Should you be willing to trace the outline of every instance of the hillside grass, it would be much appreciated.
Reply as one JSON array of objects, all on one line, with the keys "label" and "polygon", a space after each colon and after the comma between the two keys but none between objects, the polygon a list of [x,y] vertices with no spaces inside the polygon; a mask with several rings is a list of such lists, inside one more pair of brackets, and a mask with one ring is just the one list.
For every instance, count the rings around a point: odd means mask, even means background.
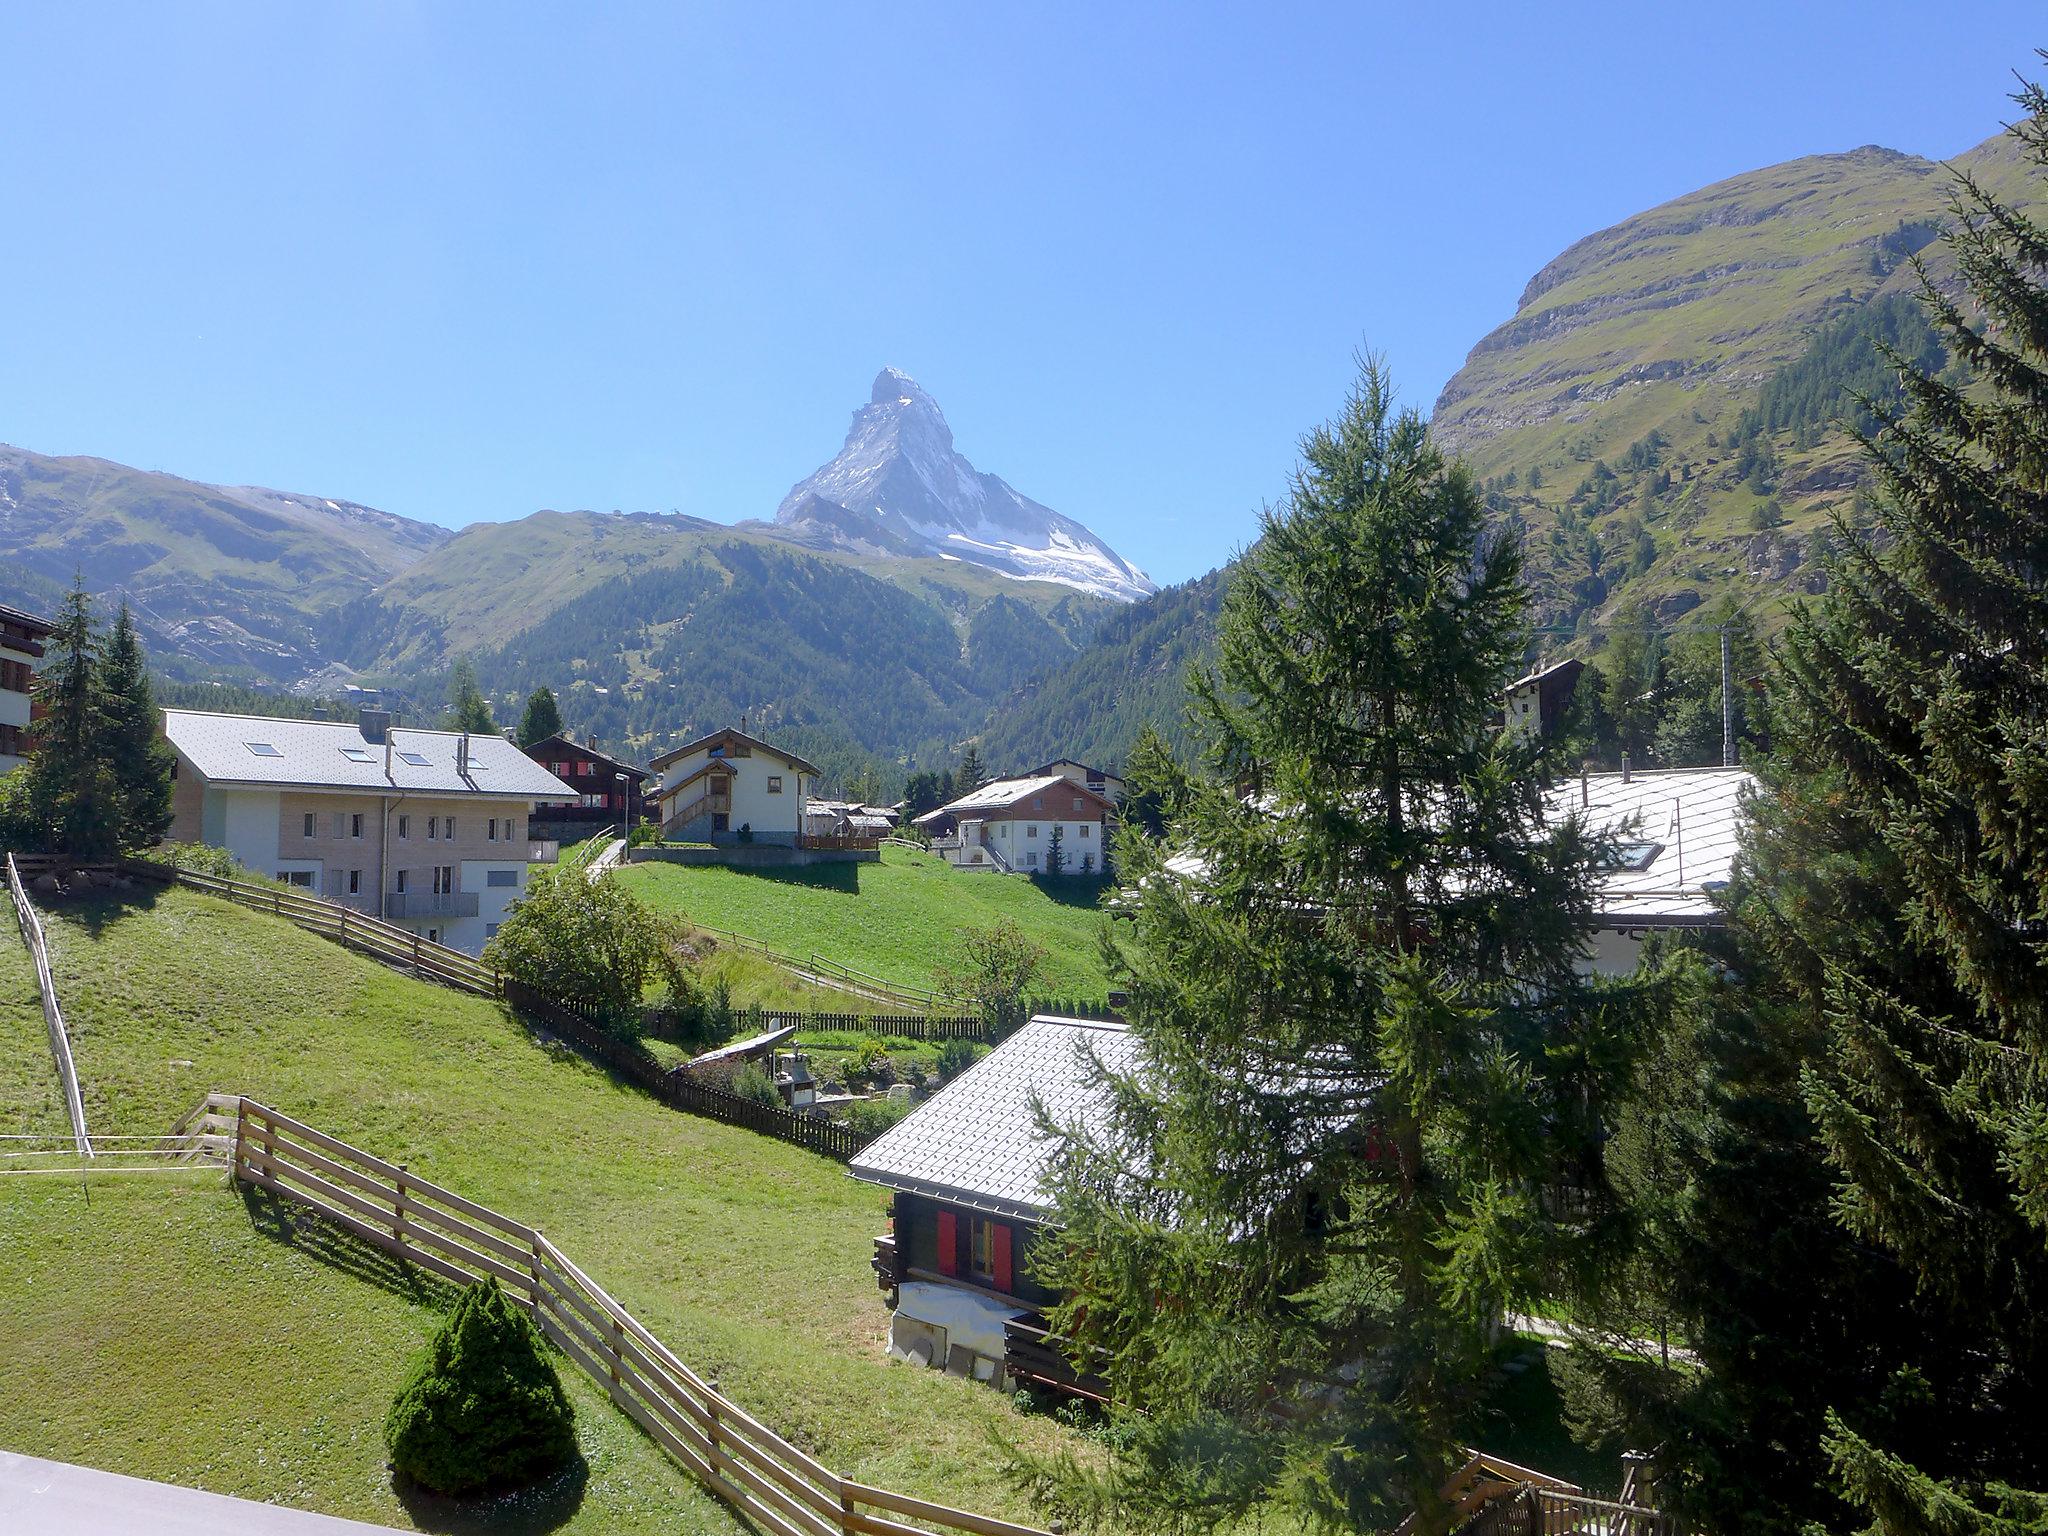
[{"label": "hillside grass", "polygon": [[[542,1229],[679,1353],[762,1418],[850,1477],[986,1512],[1028,1519],[1032,1511],[1003,1481],[991,1431],[1046,1449],[1068,1433],[975,1384],[886,1360],[886,1312],[868,1265],[885,1200],[832,1162],[788,1145],[664,1108],[483,1000],[409,979],[264,915],[175,889],[54,904],[45,912],[92,1125],[105,1132],[160,1132],[210,1089],[243,1092]],[[74,1400],[53,1413],[48,1391],[0,1394],[0,1445],[406,1524],[373,1444],[407,1352],[431,1320],[370,1281],[331,1242],[299,1244],[310,1270],[223,1184],[173,1191],[174,1175],[131,1189],[94,1188],[88,1209],[68,1180],[15,1180],[0,1202],[0,1359],[53,1359]],[[662,1491],[625,1449],[596,1448],[646,1518],[698,1519],[684,1494]],[[219,1306],[189,1299],[205,1283],[226,1288]],[[594,1474],[586,1503],[612,1500]]]},{"label": "hillside grass", "polygon": [[1109,986],[1098,944],[1105,918],[1096,904],[1102,883],[1078,877],[1041,881],[1022,876],[962,873],[930,854],[885,844],[879,863],[824,864],[800,868],[763,869],[647,863],[632,865],[621,873],[630,890],[650,905],[699,923],[738,932],[802,960],[814,953],[905,986],[930,988],[939,969],[965,967],[967,933],[1009,918],[1047,951],[1038,986],[1046,992],[1100,997]]},{"label": "hillside grass", "polygon": [[68,1133],[69,1123],[44,1021],[33,962],[14,920],[11,902],[0,916],[0,1135],[40,1135]]}]

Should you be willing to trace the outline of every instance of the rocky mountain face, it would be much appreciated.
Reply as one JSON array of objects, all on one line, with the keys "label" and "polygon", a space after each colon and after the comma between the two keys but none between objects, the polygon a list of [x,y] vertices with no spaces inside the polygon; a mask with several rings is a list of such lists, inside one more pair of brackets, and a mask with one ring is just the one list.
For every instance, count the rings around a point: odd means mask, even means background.
[{"label": "rocky mountain face", "polygon": [[377,588],[450,539],[449,531],[350,502],[254,488],[208,485],[93,458],[55,457],[0,445],[0,598],[37,610],[49,610],[79,572],[96,594],[130,602],[153,654],[191,676],[219,669],[276,680],[293,679],[323,662],[319,618],[335,607]]},{"label": "rocky mountain face", "polygon": [[1080,523],[1024,496],[997,476],[981,472],[955,448],[952,433],[937,403],[909,375],[887,367],[875,379],[869,402],[856,411],[840,454],[793,487],[775,513],[773,526],[781,536],[811,547],[880,555],[936,557],[975,565],[1016,577],[1055,582],[1104,597],[1130,601],[1156,591],[1155,584]]},{"label": "rocky mountain face", "polygon": [[1830,511],[1854,514],[1864,475],[1850,431],[1856,389],[1896,390],[1875,343],[1901,344],[1937,369],[1945,363],[1913,300],[1915,255],[1943,279],[1947,254],[1936,242],[1954,173],[1967,172],[2023,208],[2048,204],[2048,191],[1999,136],[1944,165],[1877,146],[1804,158],[1724,180],[1583,238],[1531,278],[1512,317],[1479,341],[1434,405],[1432,431],[1485,481],[1498,515],[1520,527],[1543,622],[1564,635],[1638,609],[1660,624],[1703,620],[1725,596],[1749,603],[1769,623],[1823,579],[1816,566]]}]

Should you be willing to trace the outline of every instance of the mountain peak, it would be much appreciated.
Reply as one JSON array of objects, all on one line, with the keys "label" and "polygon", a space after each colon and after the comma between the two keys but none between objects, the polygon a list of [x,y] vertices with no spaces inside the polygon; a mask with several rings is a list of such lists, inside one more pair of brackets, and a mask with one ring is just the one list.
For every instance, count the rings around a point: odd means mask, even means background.
[{"label": "mountain peak", "polygon": [[869,402],[855,411],[840,454],[791,489],[773,519],[784,537],[815,547],[948,558],[1022,579],[1053,581],[1105,596],[1131,601],[1155,590],[1153,583],[1080,523],[1022,495],[997,476],[981,472],[954,447],[952,432],[933,397],[905,372],[885,366],[873,381]]}]

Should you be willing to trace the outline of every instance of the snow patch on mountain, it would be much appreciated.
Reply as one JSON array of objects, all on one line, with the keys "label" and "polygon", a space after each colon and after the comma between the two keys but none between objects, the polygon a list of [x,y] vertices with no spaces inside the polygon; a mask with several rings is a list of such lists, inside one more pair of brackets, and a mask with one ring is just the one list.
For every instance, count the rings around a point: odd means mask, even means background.
[{"label": "snow patch on mountain", "polygon": [[873,553],[950,557],[1018,578],[1050,581],[1130,602],[1158,590],[1150,579],[1080,523],[1020,494],[999,477],[981,472],[954,447],[952,433],[937,404],[909,375],[887,367],[875,379],[869,403],[855,412],[844,446],[835,458],[792,488],[777,510],[774,523],[783,536],[808,545]]}]

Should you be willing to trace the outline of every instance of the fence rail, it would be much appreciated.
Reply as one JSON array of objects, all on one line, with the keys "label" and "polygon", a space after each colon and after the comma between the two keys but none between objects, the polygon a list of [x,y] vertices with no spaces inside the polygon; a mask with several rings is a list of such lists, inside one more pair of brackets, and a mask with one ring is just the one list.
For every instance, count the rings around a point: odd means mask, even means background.
[{"label": "fence rail", "polygon": [[801,1031],[841,1030],[893,1036],[922,1041],[968,1040],[987,1043],[994,1038],[985,1019],[977,1014],[935,1015],[920,1013],[870,1013],[762,1010],[758,1015],[749,1013],[748,1018],[758,1017],[765,1029],[797,1028]]},{"label": "fence rail", "polygon": [[534,1317],[542,1332],[680,1464],[752,1522],[776,1536],[915,1536],[957,1532],[975,1536],[1047,1536],[1040,1530],[859,1483],[843,1477],[760,1421],[695,1372],[540,1232],[253,1100],[222,1095],[208,1101],[233,1111],[232,1165],[235,1178],[300,1205],[383,1250],[460,1285],[491,1275]]},{"label": "fence rail", "polygon": [[15,854],[7,855],[7,881],[21,935],[32,956],[50,1048],[65,1099],[75,1156],[82,1162],[92,1160],[95,1154],[89,1134],[73,1056],[54,986],[45,933],[27,892]]},{"label": "fence rail", "polygon": [[850,991],[877,1000],[904,1011],[959,1010],[964,1001],[933,990],[908,986],[853,968],[814,953],[806,960],[780,951],[756,938],[709,924],[697,923],[691,926],[730,947],[761,956],[782,969],[825,984],[837,984]]}]

